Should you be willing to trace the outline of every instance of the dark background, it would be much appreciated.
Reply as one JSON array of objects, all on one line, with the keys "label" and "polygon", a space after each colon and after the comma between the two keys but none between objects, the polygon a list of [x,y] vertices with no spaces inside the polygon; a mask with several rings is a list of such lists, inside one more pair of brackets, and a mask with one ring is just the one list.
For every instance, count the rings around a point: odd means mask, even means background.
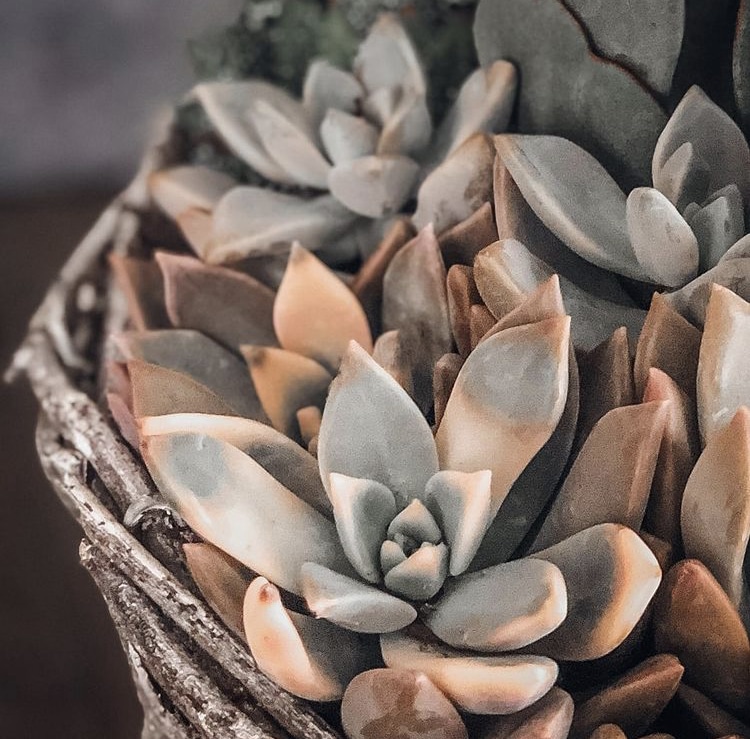
[{"label": "dark background", "polygon": [[[3,4],[0,26],[0,219],[0,368],[5,368],[49,282],[99,212],[134,171],[155,112],[189,87],[191,78],[183,41],[203,29],[231,21],[239,0],[28,0]],[[51,490],[39,468],[33,442],[36,406],[28,387],[19,382],[11,388],[0,383],[0,734],[5,739],[132,739],[140,735],[140,711],[131,686],[128,669],[102,600],[76,557],[81,534]]]}]

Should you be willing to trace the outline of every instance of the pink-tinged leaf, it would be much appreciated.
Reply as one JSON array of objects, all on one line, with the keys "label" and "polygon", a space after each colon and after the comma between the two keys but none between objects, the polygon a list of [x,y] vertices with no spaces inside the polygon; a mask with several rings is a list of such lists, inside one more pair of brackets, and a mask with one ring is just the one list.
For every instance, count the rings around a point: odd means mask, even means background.
[{"label": "pink-tinged leaf", "polygon": [[445,411],[436,439],[442,468],[470,472],[485,469],[492,470],[493,507],[498,510],[511,486],[534,456],[549,439],[561,418],[567,398],[569,370],[568,362],[570,321],[568,317],[557,317],[534,324],[507,329],[480,344],[469,356],[460,372]]},{"label": "pink-tinged leaf", "polygon": [[698,458],[700,451],[695,405],[669,376],[660,370],[653,368],[649,371],[649,377],[642,402],[669,401],[668,418],[655,472],[643,527],[678,549],[681,545],[680,516],[683,492],[690,474]]},{"label": "pink-tinged leaf", "polygon": [[486,202],[465,219],[440,234],[438,239],[446,266],[459,265],[472,266],[475,257],[482,249],[498,240],[498,235],[491,203]]},{"label": "pink-tinged leaf", "polygon": [[616,524],[606,523],[589,528],[533,556],[554,563],[561,571],[566,582],[568,597],[568,616],[560,627],[535,645],[534,649],[553,658],[574,661],[587,661],[606,655],[620,645],[631,632],[651,600],[661,581],[661,571],[656,559],[648,547],[632,530]]},{"label": "pink-tinged leaf", "polygon": [[317,258],[296,243],[290,255],[288,267],[278,291],[273,309],[273,324],[280,343],[284,349],[311,358],[331,371],[336,371],[350,341],[355,340],[369,353],[372,349],[372,339],[367,319],[362,306],[349,288]]},{"label": "pink-tinged leaf", "polygon": [[281,688],[308,700],[327,702],[341,699],[348,684],[356,675],[372,666],[373,660],[370,643],[360,635],[327,622],[287,610],[282,603],[278,589],[263,576],[252,581],[245,598],[243,615],[245,631],[250,650],[260,669]]},{"label": "pink-tinged leaf", "polygon": [[218,439],[194,433],[147,436],[141,444],[144,461],[162,495],[171,503],[194,531],[251,569],[295,594],[301,594],[300,567],[306,562],[316,562],[348,575],[352,571],[340,543],[333,523],[278,482],[259,464],[240,450]]},{"label": "pink-tinged leaf", "polygon": [[174,327],[198,330],[236,352],[241,344],[276,345],[272,319],[274,292],[253,278],[230,269],[206,265],[195,258],[157,251],[156,258],[163,273],[167,310]]},{"label": "pink-tinged leaf", "polygon": [[169,326],[170,321],[166,311],[163,281],[161,272],[156,262],[122,256],[113,252],[108,255],[109,263],[118,286],[125,296],[127,302],[129,319],[136,330],[158,329]]},{"label": "pink-tinged leaf", "polygon": [[[584,444],[553,503],[534,542],[534,551],[552,546],[590,527],[604,523],[618,523],[638,531],[643,520],[669,412],[669,401],[657,401],[614,409],[605,415],[594,428]],[[612,455],[612,448],[618,448],[618,454]]]},{"label": "pink-tinged leaf", "polygon": [[332,378],[329,372],[317,362],[302,355],[276,348],[268,347],[242,346],[241,351],[246,360],[253,383],[264,410],[274,427],[294,440],[300,440],[300,432],[297,420],[297,411],[307,406],[323,407],[328,387]]},{"label": "pink-tinged leaf", "polygon": [[155,172],[149,178],[148,183],[151,197],[164,212],[174,219],[187,211],[194,210],[210,213],[224,194],[237,184],[232,177],[204,166],[193,166],[183,165]]},{"label": "pink-tinged leaf", "polygon": [[750,406],[750,359],[747,352],[747,347],[750,340],[750,304],[730,290],[714,284],[708,305],[703,335],[700,348],[697,377],[697,401],[699,425],[704,444],[729,423],[740,406]]},{"label": "pink-tinged leaf", "polygon": [[464,359],[458,354],[449,353],[444,355],[435,364],[433,380],[434,392],[434,404],[435,428],[439,427],[443,417],[449,398],[454,386],[459,373],[463,365]]},{"label": "pink-tinged leaf", "polygon": [[686,555],[701,560],[709,569],[737,607],[743,596],[744,581],[743,564],[750,534],[750,411],[743,405],[736,413],[730,423],[714,433],[709,439],[689,478],[684,491],[681,515],[681,528]]},{"label": "pink-tinged leaf", "polygon": [[471,306],[480,303],[481,298],[474,282],[472,268],[462,265],[454,265],[448,270],[446,283],[447,287],[448,308],[453,335],[460,355],[464,357],[468,355],[471,350]]},{"label": "pink-tinged leaf", "polygon": [[649,370],[653,367],[661,370],[671,377],[691,399],[695,397],[699,349],[701,341],[701,332],[678,313],[674,309],[664,297],[657,293],[653,297],[637,346],[634,365],[635,397],[641,399],[647,383]]}]

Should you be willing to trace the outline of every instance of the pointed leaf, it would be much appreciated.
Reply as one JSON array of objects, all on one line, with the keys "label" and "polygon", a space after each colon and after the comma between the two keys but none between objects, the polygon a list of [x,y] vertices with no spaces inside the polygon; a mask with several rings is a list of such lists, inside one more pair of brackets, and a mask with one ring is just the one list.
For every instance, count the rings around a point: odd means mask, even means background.
[{"label": "pointed leaf", "polygon": [[[621,524],[637,531],[643,519],[669,411],[669,402],[659,401],[616,408],[605,415],[594,428],[582,448],[551,507],[534,542],[534,551],[551,546],[595,525],[609,522]],[[618,455],[611,454],[614,447],[618,449]]]},{"label": "pointed leaf", "polygon": [[126,297],[128,311],[128,316],[134,328],[138,330],[157,329],[171,325],[165,307],[164,286],[161,271],[157,263],[153,260],[148,261],[124,256],[111,252],[108,255],[108,260],[118,287]]},{"label": "pointed leaf", "polygon": [[313,127],[317,127],[329,110],[333,109],[347,113],[355,113],[358,104],[364,95],[364,91],[354,75],[338,68],[323,59],[316,59],[308,66],[303,87],[303,103]]},{"label": "pointed leaf", "polygon": [[246,454],[222,441],[198,434],[189,433],[147,437],[142,446],[144,460],[161,493],[197,533],[261,575],[271,578],[281,587],[297,594],[301,592],[300,569],[304,562],[314,561],[344,573],[351,571],[339,541],[334,524],[288,490]]},{"label": "pointed leaf", "polygon": [[383,279],[383,330],[398,330],[403,341],[413,346],[416,358],[415,371],[415,400],[424,411],[428,411],[433,398],[432,377],[434,363],[453,347],[446,289],[446,272],[432,226],[427,226],[393,257]]},{"label": "pointed leaf", "polygon": [[[534,255],[522,244],[510,238],[489,246],[477,255],[474,266],[474,276],[478,289],[486,305],[498,320],[523,302],[525,296],[532,292],[553,275],[552,269]],[[646,314],[639,309],[606,301],[586,292],[570,281],[561,276],[560,287],[566,310],[571,315],[573,339],[576,348],[584,351],[591,350],[611,335],[613,331],[623,325],[627,327],[631,336],[638,336]]]},{"label": "pointed leaf", "polygon": [[660,369],[672,378],[690,398],[695,397],[695,389],[701,333],[675,310],[661,294],[655,293],[638,341],[634,364],[635,395],[637,399],[643,396],[650,368]]},{"label": "pointed leaf", "polygon": [[253,576],[238,562],[219,549],[208,543],[185,543],[182,547],[190,574],[210,606],[220,617],[225,624],[237,635],[244,636],[243,619],[243,601],[249,584]]},{"label": "pointed leaf", "polygon": [[730,423],[711,435],[687,482],[683,497],[681,519],[682,536],[687,556],[698,558],[709,568],[736,606],[740,603],[744,586],[743,563],[750,536],[750,413],[744,405],[736,413]]},{"label": "pointed leaf", "polygon": [[647,659],[621,676],[614,682],[576,706],[572,730],[576,736],[587,736],[601,724],[617,724],[630,736],[640,736],[653,724],[676,693],[684,670],[678,659],[670,654],[658,654]]},{"label": "pointed leaf", "polygon": [[701,260],[701,272],[714,267],[729,249],[734,244],[745,235],[744,203],[737,186],[732,184],[727,186],[713,195],[708,203],[704,204],[690,219],[690,224],[700,246]]},{"label": "pointed leaf", "polygon": [[488,527],[492,520],[491,473],[487,471],[472,473],[441,471],[428,480],[425,491],[425,502],[439,523],[450,550],[449,572],[453,576],[457,576],[466,570],[474,557]]},{"label": "pointed leaf", "polygon": [[657,561],[647,546],[633,531],[617,524],[605,523],[589,528],[533,556],[553,563],[561,570],[567,587],[568,599],[568,616],[562,625],[536,645],[535,649],[554,658],[575,661],[596,659],[609,653],[623,642],[636,624],[656,591],[661,579],[661,571]]},{"label": "pointed leaf", "polygon": [[366,38],[359,48],[353,67],[354,71],[368,92],[383,88],[399,87],[424,94],[426,90],[426,83],[416,51],[396,15],[384,13],[379,16],[376,22],[372,25]]},{"label": "pointed leaf", "polygon": [[205,259],[210,263],[219,264],[239,261],[246,258],[286,252],[293,241],[301,241],[309,250],[318,250],[340,236],[354,223],[355,216],[330,195],[323,195],[310,199],[306,199],[261,188],[245,186],[234,188],[219,202],[214,213],[211,240],[206,248]]},{"label": "pointed leaf", "polygon": [[301,447],[286,436],[265,424],[242,418],[193,413],[175,414],[141,418],[140,423],[140,432],[143,438],[174,433],[190,433],[203,434],[223,441],[236,447],[251,457],[273,477],[297,496],[328,517],[332,512],[332,507],[319,477],[317,461]]},{"label": "pointed leaf", "polygon": [[559,569],[550,563],[528,558],[496,566],[449,580],[442,595],[431,605],[424,618],[426,624],[440,640],[454,647],[485,652],[499,652],[517,649],[531,644],[560,626],[567,614],[567,600],[565,582]]},{"label": "pointed leaf", "polygon": [[446,265],[472,265],[476,254],[484,248],[498,239],[497,229],[491,203],[486,202],[467,218],[441,233],[439,237],[439,243]]},{"label": "pointed leaf", "polygon": [[[535,324],[508,329],[480,344],[468,358],[458,377],[439,428],[436,439],[442,468],[468,472],[491,469],[493,506],[495,511],[500,507],[512,484],[554,431],[564,409],[568,387],[568,362],[569,318],[559,317]],[[535,390],[532,394],[526,392],[526,383]]]},{"label": "pointed leaf", "polygon": [[687,141],[676,149],[666,161],[661,169],[659,177],[659,189],[674,205],[682,213],[690,203],[699,203],[704,201],[708,193],[711,174],[707,163],[697,155],[692,142]]},{"label": "pointed leaf", "polygon": [[661,178],[662,168],[677,149],[688,140],[692,144],[696,155],[706,162],[710,170],[709,195],[730,184],[737,185],[746,203],[750,194],[750,150],[741,131],[727,113],[709,99],[699,86],[693,86],[686,93],[672,115],[657,141],[653,156],[652,174],[655,187],[662,189]]},{"label": "pointed leaf", "polygon": [[473,278],[472,268],[462,265],[454,265],[448,270],[446,281],[448,305],[448,310],[452,332],[460,355],[464,357],[468,355],[471,350],[471,339],[470,328],[471,306],[479,303],[481,299]]},{"label": "pointed leaf", "polygon": [[490,657],[471,655],[421,641],[405,632],[381,636],[381,649],[385,663],[389,667],[423,672],[462,711],[481,714],[507,714],[522,710],[537,701],[552,688],[558,673],[557,665],[547,658],[532,656],[496,656]]},{"label": "pointed leaf", "polygon": [[250,650],[260,669],[281,688],[307,700],[322,701],[340,700],[346,687],[354,676],[371,666],[372,662],[367,641],[353,632],[338,627],[328,622],[290,612],[283,606],[277,588],[263,577],[258,577],[248,588],[244,603],[244,626]]},{"label": "pointed leaf", "polygon": [[432,222],[436,234],[440,234],[469,217],[481,206],[492,198],[492,169],[495,153],[490,138],[483,134],[476,134],[467,140],[426,177],[417,194],[417,208],[412,218],[414,225],[420,230]]},{"label": "pointed leaf", "polygon": [[126,332],[115,336],[115,343],[126,360],[138,359],[186,374],[204,385],[221,398],[240,415],[258,420],[264,420],[265,416],[245,366],[235,355],[197,331],[173,329],[167,330],[136,332]]},{"label": "pointed leaf", "polygon": [[394,378],[399,385],[405,389],[410,396],[414,397],[415,352],[404,341],[400,331],[392,330],[381,334],[376,341],[372,356],[374,360]]},{"label": "pointed leaf", "polygon": [[320,434],[318,456],[322,480],[330,492],[329,474],[337,472],[353,477],[375,480],[383,484],[396,495],[400,504],[422,495],[427,481],[438,469],[437,453],[432,433],[424,417],[403,389],[356,344],[352,344],[344,358],[338,377],[333,382],[324,411]]},{"label": "pointed leaf", "polygon": [[317,362],[302,355],[276,348],[242,345],[241,351],[247,363],[252,380],[263,408],[273,426],[284,434],[296,440],[301,439],[296,413],[302,408],[313,405],[322,408],[324,404],[328,388],[332,378],[329,372]]},{"label": "pointed leaf", "polygon": [[328,179],[328,186],[333,196],[354,213],[371,218],[377,218],[398,213],[411,196],[417,177],[419,168],[416,162],[404,155],[372,155],[341,162],[331,169]]},{"label": "pointed leaf", "polygon": [[626,201],[626,214],[627,230],[636,259],[651,282],[669,287],[680,287],[697,276],[699,259],[698,239],[674,205],[658,190],[641,186],[631,191]]},{"label": "pointed leaf", "polygon": [[255,130],[267,153],[290,179],[296,185],[324,190],[327,189],[327,179],[331,167],[328,161],[322,156],[312,138],[306,130],[297,126],[272,104],[261,99],[254,102],[250,113]]},{"label": "pointed leaf", "polygon": [[496,157],[494,165],[494,200],[496,223],[500,240],[512,239],[522,244],[553,271],[595,297],[623,305],[632,305],[632,299],[624,290],[616,275],[591,263],[569,248],[547,228],[527,202],[500,156]]},{"label": "pointed leaf", "polygon": [[703,694],[683,683],[678,690],[679,706],[691,722],[710,735],[719,736],[725,739],[739,739],[750,734],[750,727],[731,715]]},{"label": "pointed leaf", "polygon": [[350,289],[318,259],[299,245],[295,245],[291,252],[287,269],[277,294],[273,312],[274,327],[280,343],[285,349],[311,358],[333,371],[337,369],[348,344],[352,340],[356,341],[368,352],[372,350],[372,339],[364,311]]},{"label": "pointed leaf", "polygon": [[260,174],[273,182],[284,184],[294,184],[292,180],[266,151],[255,127],[252,109],[257,101],[264,100],[272,105],[292,120],[304,126],[305,114],[303,106],[281,89],[262,81],[250,80],[228,82],[218,81],[201,83],[194,88],[194,93],[201,104],[213,126],[231,150]]},{"label": "pointed leaf", "polygon": [[505,135],[495,137],[495,144],[498,155],[511,174],[516,184],[540,220],[567,246],[582,257],[597,266],[637,280],[654,282],[653,276],[646,270],[631,246],[627,228],[625,195],[599,162],[588,153],[567,139],[551,136]]},{"label": "pointed leaf", "polygon": [[750,697],[750,674],[747,669],[750,658],[750,641],[737,611],[724,591],[705,566],[696,560],[683,560],[675,565],[666,575],[663,586],[655,602],[654,621],[656,649],[676,654],[685,667],[685,680],[734,711],[743,711]]},{"label": "pointed leaf", "polygon": [[377,129],[361,117],[349,114],[332,108],[326,112],[320,127],[320,135],[327,154],[333,163],[337,165],[374,154],[376,150],[379,135]]},{"label": "pointed leaf", "polygon": [[417,155],[429,144],[432,134],[432,122],[424,94],[417,93],[407,90],[401,96],[398,103],[391,116],[386,120],[381,132],[377,147],[377,155],[383,155],[396,154]]},{"label": "pointed leaf", "polygon": [[697,378],[698,419],[704,444],[729,423],[740,406],[750,406],[750,362],[746,348],[750,339],[750,304],[727,288],[716,285],[712,289],[706,315],[706,320],[700,349]]},{"label": "pointed leaf", "polygon": [[386,588],[409,600],[428,600],[437,594],[443,585],[448,573],[448,548],[442,543],[436,545],[425,543],[403,561],[392,568],[385,574],[384,581]]},{"label": "pointed leaf", "polygon": [[720,261],[715,267],[704,273],[682,288],[664,296],[671,307],[698,327],[702,327],[705,321],[707,307],[713,284],[728,288],[746,300],[750,300],[750,258],[735,258]]},{"label": "pointed leaf", "polygon": [[235,180],[230,176],[204,166],[191,166],[183,165],[155,172],[149,178],[148,183],[151,196],[160,208],[172,218],[176,218],[184,212],[194,209],[210,213],[224,194],[236,185]]},{"label": "pointed leaf", "polygon": [[440,125],[430,151],[429,161],[437,165],[475,133],[500,133],[506,129],[514,106],[517,86],[517,75],[515,67],[509,61],[499,60],[484,68],[479,68],[472,72],[463,83],[451,108]]},{"label": "pointed leaf", "polygon": [[597,423],[610,411],[616,408],[629,405],[635,402],[633,371],[626,328],[622,327],[616,330],[612,336],[582,358],[580,363],[581,393],[576,448],[580,448],[586,440]]},{"label": "pointed leaf", "polygon": [[157,251],[156,258],[164,276],[167,310],[174,327],[197,330],[235,351],[242,344],[276,345],[272,322],[273,292],[255,279],[232,270],[206,265],[194,258]]},{"label": "pointed leaf", "polygon": [[332,473],[329,478],[329,494],[333,507],[336,526],[342,546],[347,557],[360,576],[372,583],[379,583],[382,579],[379,565],[381,544],[386,537],[388,528],[398,509],[394,494],[384,485],[373,480],[349,477],[338,473]]},{"label": "pointed leaf", "polygon": [[132,360],[127,363],[127,367],[131,385],[133,416],[137,419],[147,416],[154,416],[172,413],[206,413],[231,416],[238,414],[228,403],[211,389],[184,373],[139,360]]},{"label": "pointed leaf", "polygon": [[649,376],[642,402],[669,401],[668,418],[655,472],[644,522],[644,527],[676,548],[681,546],[680,515],[683,492],[690,474],[697,460],[700,448],[697,430],[697,422],[694,404],[668,375],[653,367],[649,372]]},{"label": "pointed leaf", "polygon": [[302,566],[302,581],[303,593],[309,607],[316,616],[353,631],[363,633],[386,633],[399,630],[411,624],[417,617],[417,612],[411,605],[387,593],[314,563],[308,563]]}]

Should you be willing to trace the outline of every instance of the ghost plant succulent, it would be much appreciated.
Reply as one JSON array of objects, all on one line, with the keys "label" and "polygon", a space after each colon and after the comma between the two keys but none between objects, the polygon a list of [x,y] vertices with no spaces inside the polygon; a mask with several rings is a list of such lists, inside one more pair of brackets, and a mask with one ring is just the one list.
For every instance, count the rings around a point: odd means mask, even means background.
[{"label": "ghost plant succulent", "polygon": [[240,185],[227,176],[203,167],[180,166],[154,174],[150,185],[155,199],[168,214],[175,218],[193,249],[207,263],[222,264],[286,248],[297,239],[311,250],[322,249],[335,261],[345,261],[367,253],[375,245],[387,219],[399,213],[412,198],[425,175],[476,133],[503,130],[510,119],[516,85],[515,67],[504,60],[474,71],[462,85],[454,104],[435,131],[426,101],[427,83],[417,53],[399,21],[392,15],[381,15],[361,45],[350,73],[322,60],[314,60],[307,73],[301,102],[284,90],[259,80],[201,82],[192,93],[227,146],[268,182],[288,192]]},{"label": "ghost plant succulent", "polygon": [[[697,87],[689,88],[668,119],[651,96],[636,123],[660,124],[650,144],[640,137],[631,167],[618,166],[622,131],[598,137],[606,168],[584,147],[587,133],[488,133],[488,127],[506,124],[515,77],[508,62],[492,58],[493,43],[513,44],[506,28],[491,32],[498,7],[526,29],[514,0],[482,1],[475,31],[484,68],[467,81],[439,134],[430,140],[422,77],[412,46],[392,16],[380,20],[360,49],[353,76],[319,62],[311,68],[302,105],[262,82],[208,84],[195,92],[228,145],[271,182],[330,194],[241,187],[209,171],[176,167],[152,179],[153,199],[178,222],[200,258],[158,251],[152,261],[113,256],[113,267],[129,303],[132,330],[116,336],[108,376],[109,408],[126,437],[140,452],[160,492],[203,541],[184,545],[187,564],[199,588],[231,629],[245,638],[256,662],[279,686],[313,702],[341,701],[341,722],[348,737],[642,737],[674,699],[708,735],[750,734],[750,655],[744,562],[750,537],[750,247],[745,233],[750,191],[750,150],[737,124]],[[414,211],[389,220],[376,247],[346,252],[346,270],[333,271],[343,252],[328,249],[359,218],[385,219],[404,208]],[[526,47],[515,60],[522,68],[520,121],[543,122],[550,111],[523,91],[551,73],[530,63]],[[583,48],[558,0],[535,0],[531,14],[541,24],[564,16],[561,45]],[[596,65],[579,114],[597,106],[597,85],[608,79],[640,101],[621,69]],[[649,86],[665,95],[673,71],[644,59]],[[407,165],[413,172],[408,187],[390,191],[391,174]],[[630,185],[648,149],[652,178]],[[673,22],[654,9],[653,27]]]}]

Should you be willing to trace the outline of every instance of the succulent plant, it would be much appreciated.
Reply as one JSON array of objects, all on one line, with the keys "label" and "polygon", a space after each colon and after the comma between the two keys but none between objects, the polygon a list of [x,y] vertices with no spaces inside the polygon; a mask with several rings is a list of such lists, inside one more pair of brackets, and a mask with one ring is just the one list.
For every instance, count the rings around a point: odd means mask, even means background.
[{"label": "succulent plant", "polygon": [[351,74],[319,58],[310,65],[305,80],[302,102],[293,98],[289,93],[262,80],[212,81],[198,84],[192,93],[227,146],[268,182],[293,192],[280,192],[257,186],[241,186],[228,175],[200,166],[183,165],[153,175],[151,189],[158,204],[177,221],[195,252],[208,263],[221,264],[284,250],[297,239],[313,251],[325,245],[331,259],[342,263],[369,253],[385,227],[379,222],[399,213],[415,193],[422,177],[476,133],[503,130],[510,118],[516,87],[515,68],[504,60],[476,70],[464,81],[454,104],[434,133],[427,101],[427,84],[418,55],[396,16],[382,14],[360,46]]},{"label": "succulent plant", "polygon": [[[308,192],[238,187],[223,175],[192,167],[162,171],[151,182],[151,193],[201,258],[159,251],[153,260],[113,257],[114,271],[129,302],[132,330],[115,337],[108,375],[108,400],[115,420],[142,457],[163,497],[202,540],[184,545],[194,582],[231,629],[245,638],[258,665],[281,687],[314,702],[341,701],[341,723],[349,739],[449,737],[641,737],[664,728],[679,736],[750,735],[750,659],[744,562],[750,537],[750,319],[747,226],[750,150],[737,124],[698,87],[688,87],[669,118],[660,106],[674,96],[688,8],[680,2],[620,14],[621,26],[668,40],[657,56],[642,39],[630,50],[584,2],[483,0],[477,9],[476,42],[484,68],[465,87],[421,167],[418,186],[388,214],[378,204],[377,245],[342,249],[337,237],[356,229],[337,217],[359,185],[311,198]],[[226,141],[268,175],[309,176],[316,136],[300,140],[300,109],[362,125],[364,119],[329,106],[328,78],[386,100],[401,87],[404,117],[383,118],[382,142],[405,121],[424,114],[424,79],[401,27],[388,15],[362,45],[354,77],[324,65],[312,66],[306,108],[263,82],[231,83],[197,92]],[[491,134],[486,129],[510,99],[516,80],[500,52],[520,67],[519,132]],[[249,119],[215,112],[241,88],[256,92]],[[222,243],[214,238],[233,198],[242,224]],[[544,37],[557,22],[561,33],[548,62],[527,40]],[[273,136],[291,130],[284,150]],[[615,62],[590,53],[589,40]],[[404,157],[381,151],[365,158]],[[505,81],[494,87],[492,69]]]}]

